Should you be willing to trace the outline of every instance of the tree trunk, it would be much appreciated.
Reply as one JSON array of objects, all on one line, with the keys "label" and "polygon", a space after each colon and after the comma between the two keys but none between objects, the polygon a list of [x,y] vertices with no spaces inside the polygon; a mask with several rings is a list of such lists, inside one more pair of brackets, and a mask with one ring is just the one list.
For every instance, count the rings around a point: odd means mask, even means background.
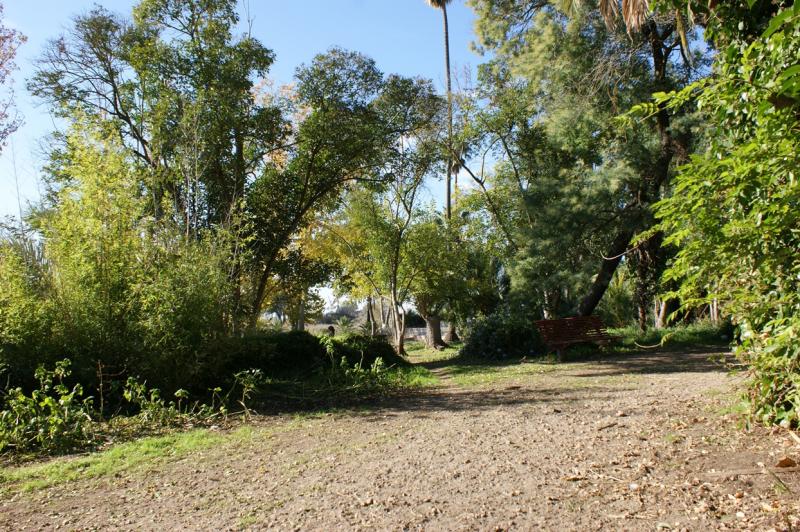
[{"label": "tree trunk", "polygon": [[720,321],[719,306],[717,299],[713,299],[709,306],[709,315],[710,319],[713,324],[718,325]]},{"label": "tree trunk", "polygon": [[299,331],[305,331],[305,293],[300,299],[298,309],[297,320],[295,324],[294,330]]},{"label": "tree trunk", "polygon": [[630,229],[626,229],[617,234],[609,249],[606,257],[604,257],[599,270],[588,292],[581,302],[578,309],[578,315],[583,316],[587,316],[591,315],[601,300],[622,258],[635,232]]},{"label": "tree trunk", "polygon": [[649,298],[644,294],[645,290],[642,288],[638,288],[636,298],[638,303],[637,304],[638,326],[641,331],[646,331],[648,327],[648,316]]},{"label": "tree trunk", "polygon": [[651,300],[648,280],[648,276],[654,265],[648,259],[646,250],[639,249],[638,254],[638,260],[636,270],[635,297],[637,308],[638,326],[641,331],[646,331],[648,324],[648,312]]},{"label": "tree trunk", "polygon": [[460,342],[460,338],[457,332],[456,327],[455,321],[449,322],[449,327],[447,332],[444,338],[445,342],[449,344],[456,342]]},{"label": "tree trunk", "polygon": [[424,318],[426,323],[426,348],[441,349],[447,347],[447,345],[442,338],[441,329],[441,319],[439,316],[431,315],[427,315],[422,317]]},{"label": "tree trunk", "polygon": [[255,329],[259,318],[261,314],[261,307],[266,296],[266,290],[269,279],[272,272],[272,266],[276,257],[274,253],[261,270],[253,299],[252,304],[252,308],[249,309],[250,313],[249,318],[249,328]]},{"label": "tree trunk", "polygon": [[389,313],[385,312],[384,305],[384,297],[380,295],[379,302],[379,311],[381,319],[381,330],[386,330],[387,326],[389,322]]},{"label": "tree trunk", "polygon": [[372,303],[372,297],[368,295],[367,300],[367,304],[366,313],[367,323],[369,324],[370,332],[370,336],[375,336],[376,328],[375,320],[373,312]]},{"label": "tree trunk", "polygon": [[667,307],[666,302],[660,299],[655,299],[653,307],[654,317],[654,329],[662,329],[666,327],[666,309]]},{"label": "tree trunk", "polygon": [[670,317],[678,308],[679,301],[676,299],[667,299],[665,300],[661,300],[657,302],[657,310],[655,318],[655,328],[665,328],[671,325],[672,321]]},{"label": "tree trunk", "polygon": [[406,354],[404,347],[405,327],[405,314],[402,310],[401,306],[397,300],[395,294],[392,294],[391,300],[392,308],[394,343],[395,350],[398,355],[405,356]]},{"label": "tree trunk", "polygon": [[449,40],[449,27],[446,6],[443,2],[441,9],[443,14],[444,37],[445,45],[446,86],[448,113],[448,132],[447,145],[448,150],[447,170],[446,193],[446,213],[448,222],[451,218],[452,211],[451,194],[451,183],[454,165],[452,140],[453,132],[453,113],[452,98],[451,75],[450,61]]},{"label": "tree trunk", "polygon": [[546,290],[544,293],[544,306],[543,311],[544,319],[552,319],[557,317],[560,304],[561,304],[561,294],[560,290]]}]

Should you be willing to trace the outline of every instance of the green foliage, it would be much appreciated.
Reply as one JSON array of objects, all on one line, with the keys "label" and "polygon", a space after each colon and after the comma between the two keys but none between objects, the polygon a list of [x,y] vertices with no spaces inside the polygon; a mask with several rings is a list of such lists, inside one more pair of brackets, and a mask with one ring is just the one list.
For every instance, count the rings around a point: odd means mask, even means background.
[{"label": "green foliage", "polygon": [[[336,364],[334,358],[330,359],[333,363],[331,367],[318,375],[316,379],[310,384],[318,386],[316,395],[323,398],[356,399],[389,395],[403,389],[416,388],[435,384],[438,380],[423,368],[411,367],[406,363],[399,365],[387,365],[381,357],[365,357],[363,361],[353,364],[343,355]],[[392,357],[397,358],[393,351]]]},{"label": "green foliage", "polygon": [[[65,35],[46,49],[28,86],[34,94],[51,104],[54,111],[71,122],[98,122],[107,136],[121,139],[118,148],[136,176],[137,205],[129,214],[141,221],[152,216],[154,234],[174,224],[175,233],[194,240],[218,239],[217,231],[229,232],[218,251],[224,259],[228,301],[216,313],[195,312],[198,319],[216,320],[221,312],[227,333],[255,327],[266,303],[277,291],[296,308],[311,286],[328,280],[329,265],[297,256],[296,239],[318,213],[337,208],[345,183],[362,180],[380,183],[386,158],[394,155],[399,141],[436,115],[441,103],[428,81],[384,75],[369,57],[334,47],[298,69],[296,89],[275,91],[265,79],[275,55],[250,34],[237,35],[237,4],[235,0],[139,0],[130,20],[99,7],[76,17]],[[69,168],[74,155],[68,150],[54,149],[48,179],[50,199],[56,208],[65,199],[58,192],[72,181]],[[186,338],[167,339],[179,353],[181,362],[192,358],[192,348]],[[173,323],[151,323],[158,340],[165,339],[162,332]],[[131,256],[122,255],[118,262],[129,265]]]},{"label": "green foliage", "polygon": [[[341,194],[346,183],[362,180],[375,189],[391,181],[392,177],[413,178],[418,184],[425,176],[434,158],[428,143],[426,149],[404,150],[401,145],[429,130],[441,104],[429,81],[383,75],[372,60],[361,54],[334,48],[298,70],[298,87],[295,102],[305,116],[294,128],[295,147],[284,154],[286,161],[268,169],[248,187],[247,210],[255,223],[253,247],[262,265],[256,297],[259,306],[282,252],[295,234],[308,225],[315,215],[333,212],[341,203]],[[392,226],[383,226],[381,235],[384,248],[396,241],[386,232]],[[353,277],[363,277],[364,269],[352,268],[347,274]],[[361,251],[365,242],[357,242],[349,251]],[[347,271],[358,260],[353,258],[342,265]],[[375,257],[379,265],[381,257]]]},{"label": "green foliage", "polygon": [[627,267],[619,267],[616,272],[596,310],[596,314],[601,317],[603,323],[610,327],[624,327],[632,323],[636,314],[635,291],[634,283]]},{"label": "green foliage", "polygon": [[332,339],[335,359],[343,358],[352,366],[359,364],[363,367],[370,367],[379,357],[387,365],[391,367],[407,366],[408,362],[402,357],[396,354],[394,350],[385,337],[373,336],[358,334],[347,334],[338,336]]},{"label": "green foliage", "polygon": [[681,248],[666,276],[681,285],[677,293],[689,305],[716,299],[741,329],[743,342],[737,353],[752,368],[753,378],[749,396],[753,413],[758,421],[793,426],[800,424],[800,349],[797,338],[800,331],[800,271],[797,204],[800,200],[797,172],[800,150],[798,123],[800,96],[796,64],[800,51],[800,8],[796,4],[781,11],[760,31],[740,31],[755,20],[761,20],[766,3],[750,2],[754,17],[744,15],[719,22],[715,28],[716,41],[721,46],[713,76],[679,93],[656,95],[656,100],[677,107],[694,99],[714,127],[712,142],[707,152],[696,156],[679,173],[674,194],[660,203],[656,209],[668,242]]},{"label": "green foliage", "polygon": [[421,288],[421,281],[441,270],[448,272],[449,265],[438,260],[444,243],[439,238],[442,234],[432,206],[420,207],[419,202],[424,181],[436,168],[440,160],[436,118],[441,109],[441,102],[428,82],[392,77],[387,81],[385,91],[375,104],[381,113],[392,112],[390,121],[397,130],[406,131],[405,136],[389,144],[381,154],[373,183],[350,190],[346,204],[326,226],[327,252],[341,263],[344,277],[339,287],[351,290],[353,295],[362,297],[375,293],[388,299],[392,307],[394,343],[398,352],[403,353],[404,306],[414,293],[423,295],[425,303],[438,304],[441,294]]},{"label": "green foliage", "polygon": [[610,328],[608,333],[621,337],[618,343],[624,348],[634,349],[644,347],[652,348],[657,346],[672,347],[705,346],[728,346],[733,340],[733,328],[730,323],[715,324],[704,320],[688,324],[682,324],[658,329],[653,328],[643,331],[636,326],[631,326],[620,328]]},{"label": "green foliage", "polygon": [[91,397],[83,398],[83,387],[77,383],[70,389],[64,382],[70,375],[70,361],[65,359],[56,363],[53,371],[41,366],[37,369],[35,376],[40,385],[27,396],[21,388],[13,388],[6,391],[3,400],[4,408],[0,413],[0,452],[11,451],[18,453],[29,451],[64,452],[90,445],[94,440],[92,420],[90,415],[93,401]]},{"label": "green foliage", "polygon": [[226,333],[231,313],[227,255],[227,233],[220,231],[201,240],[187,239],[170,223],[156,224],[145,215],[145,206],[139,194],[138,168],[126,159],[122,147],[102,128],[91,123],[79,123],[66,140],[67,163],[61,169],[71,177],[60,189],[56,206],[36,214],[32,221],[42,237],[8,235],[0,245],[0,273],[10,297],[0,296],[0,361],[9,366],[11,382],[31,387],[30,376],[38,363],[52,364],[56,355],[72,359],[78,381],[96,390],[101,377],[97,371],[122,377],[136,374],[169,393],[190,386],[197,375],[198,362],[212,339]]},{"label": "green foliage", "polygon": [[48,301],[41,296],[48,290],[49,275],[41,254],[42,248],[28,235],[13,231],[4,235],[0,241],[0,284],[3,288],[0,298],[0,367],[5,366],[12,382],[22,382],[21,375],[30,378],[38,364],[50,354],[49,332],[51,328],[51,320],[55,317],[52,301]]},{"label": "green foliage", "polygon": [[[397,356],[384,338],[364,335],[350,334],[335,337],[317,336],[304,331],[276,331],[247,335],[240,338],[221,338],[212,348],[208,363],[215,366],[204,369],[202,373],[231,381],[217,384],[233,385],[232,376],[248,370],[260,370],[267,379],[306,379],[337,365],[343,357],[352,366],[360,364],[364,367],[370,367],[376,358],[381,358],[390,366],[408,365],[402,357]],[[205,383],[210,387],[214,383]]]},{"label": "green foliage", "polygon": [[265,376],[272,378],[307,377],[324,367],[328,360],[328,353],[319,338],[305,331],[291,331],[289,332],[273,332],[250,334],[240,338],[233,337],[220,339],[210,348],[208,359],[209,367],[202,372],[208,377],[216,374],[218,378],[229,379],[237,373],[254,369],[261,370]]},{"label": "green foliage", "polygon": [[138,266],[132,276],[129,295],[133,308],[129,315],[129,342],[141,345],[141,351],[134,353],[135,359],[128,362],[128,366],[165,390],[173,391],[179,388],[195,388],[195,382],[206,378],[201,374],[208,351],[217,339],[229,331],[233,313],[230,282],[225,268],[230,265],[226,259],[226,235],[222,231],[198,241],[175,238],[174,232],[165,232],[160,239],[149,241],[142,252],[146,261]]},{"label": "green foliage", "polygon": [[[684,111],[660,112],[655,119],[622,127],[612,119],[622,111],[649,98],[654,91],[684,86],[694,74],[676,48],[674,12],[650,19],[644,32],[625,35],[623,28],[608,29],[595,2],[581,2],[576,10],[560,10],[557,2],[532,4],[524,0],[470,0],[477,15],[476,31],[482,50],[492,57],[479,71],[480,90],[488,103],[465,110],[469,122],[462,135],[471,154],[492,153],[499,159],[491,172],[469,172],[482,191],[483,211],[507,241],[503,267],[511,279],[512,292],[536,307],[539,317],[593,312],[623,254],[632,259],[640,251],[628,245],[633,235],[653,224],[652,205],[668,185],[673,157],[691,150],[694,118]],[[666,253],[642,251],[642,267],[635,269],[640,308],[650,307],[647,298]],[[694,64],[703,65],[705,59],[697,51]]]},{"label": "green foliage", "polygon": [[284,134],[284,121],[279,108],[266,98],[254,98],[254,80],[265,77],[275,55],[252,36],[233,36],[238,20],[235,0],[140,0],[133,9],[131,21],[99,6],[75,17],[63,38],[54,39],[37,64],[37,71],[28,84],[32,93],[51,104],[54,112],[73,120],[76,112],[103,122],[124,144],[127,154],[144,163],[143,196],[148,211],[157,215],[174,209],[190,233],[225,221],[236,208],[248,173],[256,173],[264,167],[264,156]]},{"label": "green foliage", "polygon": [[503,305],[496,311],[488,316],[477,319],[475,323],[470,324],[464,344],[459,353],[468,358],[504,359],[541,356],[546,351],[531,317],[518,310],[513,310]]},{"label": "green foliage", "polygon": [[264,383],[264,377],[263,372],[259,369],[252,369],[239,372],[234,375],[234,379],[241,390],[241,396],[238,403],[241,405],[248,420],[250,417],[250,412],[247,405],[253,394],[258,392],[260,388]]},{"label": "green foliage", "polygon": [[[123,388],[123,397],[137,411],[132,420],[138,425],[140,430],[145,428],[157,431],[175,427],[181,427],[191,424],[205,423],[220,415],[226,416],[228,411],[227,401],[228,397],[220,397],[221,388],[211,389],[211,404],[202,404],[198,401],[190,402],[190,392],[181,388],[173,393],[175,399],[168,402],[162,398],[160,390],[156,388],[148,388],[145,383],[129,377]],[[111,424],[130,423],[131,418],[113,418]]]},{"label": "green foliage", "polygon": [[387,370],[382,358],[378,357],[369,366],[358,363],[354,365],[350,364],[346,357],[342,357],[339,364],[333,366],[327,376],[329,384],[334,388],[340,390],[345,389],[357,395],[373,395],[377,392],[389,390],[392,382],[391,375]]}]

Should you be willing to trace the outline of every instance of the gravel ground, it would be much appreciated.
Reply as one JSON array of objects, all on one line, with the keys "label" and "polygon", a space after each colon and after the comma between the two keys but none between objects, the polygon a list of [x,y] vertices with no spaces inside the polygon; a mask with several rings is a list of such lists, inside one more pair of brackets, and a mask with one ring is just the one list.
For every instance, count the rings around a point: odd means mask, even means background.
[{"label": "gravel ground", "polygon": [[445,369],[435,369],[443,385],[362,408],[304,417],[272,416],[255,419],[249,435],[172,460],[109,477],[79,480],[24,494],[9,488],[0,498],[0,528],[7,530],[173,530],[273,529],[278,530],[765,530],[800,530],[800,467],[777,467],[800,461],[800,445],[788,431],[760,429],[744,431],[734,416],[725,413],[738,382],[709,358],[710,352],[647,352],[593,362],[560,365],[551,370],[517,374],[470,386],[457,385]]}]

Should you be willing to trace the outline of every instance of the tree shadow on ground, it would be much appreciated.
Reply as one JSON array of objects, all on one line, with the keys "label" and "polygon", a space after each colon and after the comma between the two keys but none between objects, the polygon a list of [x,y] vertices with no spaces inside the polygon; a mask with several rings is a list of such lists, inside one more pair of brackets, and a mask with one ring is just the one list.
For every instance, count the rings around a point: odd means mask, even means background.
[{"label": "tree shadow on ground", "polygon": [[553,362],[547,358],[521,359],[517,358],[509,359],[491,359],[466,357],[459,354],[455,356],[420,362],[412,362],[412,364],[432,371],[444,368],[453,367],[471,367],[475,368],[488,367],[500,368],[505,367],[512,366],[527,362],[548,363]]},{"label": "tree shadow on ground", "polygon": [[463,372],[478,371],[482,368],[501,368],[530,363],[553,365],[555,370],[562,369],[567,370],[572,366],[589,363],[598,364],[602,369],[592,371],[590,375],[641,374],[651,374],[724,371],[726,366],[735,361],[728,347],[723,345],[696,345],[689,347],[677,346],[663,347],[626,352],[620,352],[613,349],[606,351],[593,349],[588,353],[572,354],[568,352],[565,361],[559,363],[552,357],[495,360],[478,358],[468,358],[460,355],[414,364],[432,371],[450,368],[459,373]]},{"label": "tree shadow on ground", "polygon": [[[545,371],[549,378],[546,383],[521,382],[512,378],[471,387],[441,386],[402,391],[379,397],[339,400],[325,400],[297,403],[273,404],[269,411],[285,413],[295,413],[336,410],[362,414],[416,411],[421,416],[439,411],[472,411],[476,413],[508,406],[551,404],[555,410],[573,408],[576,402],[595,401],[611,401],[620,394],[635,390],[636,386],[624,381],[609,381],[608,378],[664,374],[724,372],[733,357],[718,347],[711,348],[699,346],[692,349],[672,350],[668,349],[646,350],[623,354],[618,353],[561,363],[535,360],[529,362],[551,365],[553,371]],[[466,374],[473,370],[479,372],[492,368],[502,369],[511,366],[529,363],[521,360],[491,361],[453,358],[424,362],[417,365],[433,370],[448,368],[454,375],[462,369]]]},{"label": "tree shadow on ground", "polygon": [[532,387],[500,383],[494,387],[474,389],[430,389],[400,397],[386,398],[372,404],[381,413],[394,411],[403,412],[414,411],[418,412],[467,411],[478,413],[510,406],[539,405],[551,405],[555,414],[575,406],[576,402],[611,400],[619,394],[634,390],[628,386],[609,386],[600,384],[574,387]]},{"label": "tree shadow on ground", "polygon": [[[557,413],[562,409],[574,408],[576,403],[588,401],[613,401],[616,396],[637,389],[624,381],[614,384],[606,379],[612,377],[688,373],[703,373],[726,372],[733,359],[732,355],[719,346],[696,346],[692,348],[647,350],[623,354],[616,353],[560,363],[551,361],[533,360],[529,362],[550,364],[554,366],[546,387],[538,386],[534,383],[521,384],[513,380],[496,382],[476,388],[434,388],[383,399],[371,405],[383,413],[387,411],[484,411],[506,406],[532,404],[551,404]],[[491,367],[499,368],[528,363],[520,360],[494,362],[455,357],[418,364],[432,370],[445,368],[469,370],[473,368],[478,371]],[[564,386],[552,385],[562,379]]]},{"label": "tree shadow on ground", "polygon": [[572,408],[576,402],[611,400],[619,394],[634,390],[629,386],[611,386],[595,383],[580,386],[550,387],[522,386],[509,383],[500,383],[493,387],[472,389],[433,387],[420,390],[399,392],[377,398],[366,398],[343,401],[321,401],[314,403],[288,403],[258,410],[262,414],[297,414],[317,412],[331,412],[369,416],[377,414],[387,415],[393,412],[414,412],[416,417],[425,418],[427,414],[439,412],[470,411],[477,415],[482,412],[508,407],[530,405],[551,405],[555,413]]},{"label": "tree shadow on ground", "polygon": [[596,356],[582,360],[564,363],[565,367],[574,366],[583,362],[593,362],[597,366],[588,372],[571,372],[567,374],[574,377],[589,376],[593,377],[632,374],[704,373],[725,371],[730,369],[735,360],[728,347],[715,345],[713,346],[695,346],[688,348],[676,348],[644,349],[635,352],[622,354],[615,353],[605,356]]}]

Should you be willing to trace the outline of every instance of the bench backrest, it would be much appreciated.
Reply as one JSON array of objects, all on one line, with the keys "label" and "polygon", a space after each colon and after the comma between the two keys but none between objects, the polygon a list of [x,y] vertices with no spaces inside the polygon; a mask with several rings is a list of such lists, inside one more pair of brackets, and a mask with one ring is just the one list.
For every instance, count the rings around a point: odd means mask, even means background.
[{"label": "bench backrest", "polygon": [[604,325],[599,317],[595,316],[582,316],[577,317],[549,320],[539,320],[534,322],[541,334],[543,339],[546,343],[553,342],[572,341],[583,340],[587,341],[608,339],[609,336]]}]

